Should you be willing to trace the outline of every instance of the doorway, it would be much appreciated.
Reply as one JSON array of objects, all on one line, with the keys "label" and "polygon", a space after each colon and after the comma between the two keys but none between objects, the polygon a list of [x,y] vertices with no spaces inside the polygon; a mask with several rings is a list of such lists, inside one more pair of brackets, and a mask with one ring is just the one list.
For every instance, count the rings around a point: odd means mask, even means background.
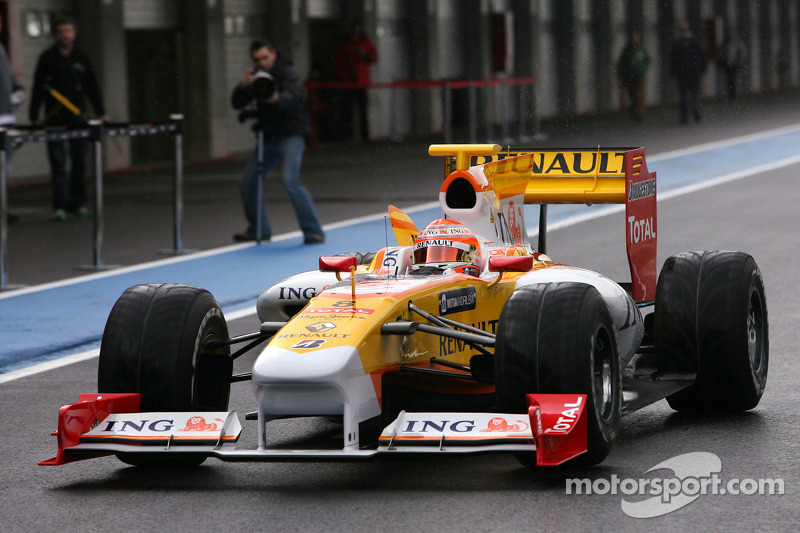
[{"label": "doorway", "polygon": [[[184,107],[180,97],[183,78],[179,65],[183,64],[179,57],[182,52],[181,34],[172,30],[127,30],[126,41],[128,64],[129,109],[130,123],[162,122],[169,120],[169,115],[182,112]],[[170,137],[165,134],[131,137],[131,158],[134,165],[167,162],[173,159],[174,148]]]}]

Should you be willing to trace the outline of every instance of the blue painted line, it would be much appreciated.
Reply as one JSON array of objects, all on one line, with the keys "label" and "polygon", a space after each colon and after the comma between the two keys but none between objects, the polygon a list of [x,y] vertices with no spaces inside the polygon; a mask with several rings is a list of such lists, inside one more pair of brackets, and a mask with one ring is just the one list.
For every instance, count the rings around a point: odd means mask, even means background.
[{"label": "blue painted line", "polygon": [[[190,284],[208,289],[218,300],[226,313],[253,306],[260,292],[282,279],[298,272],[317,268],[317,257],[349,251],[374,251],[386,245],[386,228],[382,218],[343,225],[338,224],[327,230],[326,244],[307,246],[295,238],[254,246],[163,264],[156,263],[145,268],[92,278],[41,290],[23,291],[17,295],[10,293],[0,298],[0,374],[98,347],[107,316],[119,295],[129,286],[153,282],[170,282]],[[800,128],[709,148],[692,153],[648,157],[649,169],[657,171],[659,194],[796,155],[800,143]],[[605,206],[555,205],[549,208],[548,220],[552,224]],[[442,214],[438,207],[409,212],[419,228]],[[539,210],[534,206],[527,206],[528,227],[534,227]]]}]

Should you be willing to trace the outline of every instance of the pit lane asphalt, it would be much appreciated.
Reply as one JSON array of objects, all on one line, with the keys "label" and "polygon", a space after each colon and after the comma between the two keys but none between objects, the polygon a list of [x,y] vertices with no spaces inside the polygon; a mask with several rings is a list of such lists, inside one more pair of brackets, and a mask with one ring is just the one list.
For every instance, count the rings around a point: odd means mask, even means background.
[{"label": "pit lane asphalt", "polygon": [[[770,378],[764,400],[753,413],[720,417],[690,417],[673,414],[663,402],[624,419],[619,443],[604,464],[588,471],[524,471],[510,456],[489,456],[402,459],[365,464],[226,464],[214,461],[195,471],[143,473],[108,458],[54,468],[34,467],[35,462],[54,455],[54,439],[46,435],[54,427],[56,407],[95,387],[96,359],[0,385],[0,440],[4,454],[1,491],[5,527],[12,531],[42,530],[91,531],[104,529],[159,530],[188,527],[199,530],[263,527],[273,530],[387,530],[406,529],[527,531],[533,529],[668,529],[793,530],[800,514],[797,508],[797,383],[800,373],[793,362],[798,339],[793,327],[800,317],[794,301],[798,279],[798,165],[659,202],[659,263],[671,254],[689,250],[727,248],[751,252],[764,272],[770,316],[771,346]],[[723,462],[722,478],[784,478],[786,496],[703,496],[683,509],[659,518],[638,521],[620,512],[621,495],[565,496],[564,478],[640,478],[651,467],[673,456],[694,451],[715,452]],[[624,145],[645,144],[650,154],[800,122],[795,100],[776,107],[774,99],[753,101],[732,116],[710,109],[705,123],[697,127],[657,126],[670,134],[659,141],[654,133],[640,130],[639,143],[622,132],[614,143],[604,134],[602,144]],[[620,213],[552,232],[549,253],[560,261],[583,266],[623,279],[628,275],[624,255],[624,219]],[[277,431],[290,446],[308,428],[322,439],[328,434],[325,425],[286,420]],[[550,145],[590,146],[591,125],[602,123],[603,119],[585,119],[577,141],[551,136]],[[231,406],[243,412],[252,409],[252,393],[243,383],[235,388]],[[258,327],[252,316],[231,323],[234,334]],[[245,444],[252,444],[253,426],[246,426]],[[408,182],[412,197],[421,189]],[[671,111],[658,120],[675,120]],[[653,112],[645,125],[660,116]]]}]

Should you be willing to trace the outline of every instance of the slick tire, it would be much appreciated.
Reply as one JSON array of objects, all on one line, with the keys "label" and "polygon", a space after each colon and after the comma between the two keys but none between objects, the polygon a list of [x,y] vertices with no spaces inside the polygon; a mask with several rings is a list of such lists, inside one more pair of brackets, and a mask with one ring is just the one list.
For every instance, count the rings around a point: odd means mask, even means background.
[{"label": "slick tire", "polygon": [[[196,287],[173,284],[145,284],[131,287],[124,292],[113,307],[108,319],[101,343],[98,374],[98,391],[107,393],[136,392],[141,394],[141,411],[227,411],[233,365],[228,346],[207,349],[208,342],[228,339],[227,324],[219,306],[209,292]],[[121,453],[117,456],[124,462],[139,466],[194,466],[203,462],[204,456],[160,455]]]},{"label": "slick tire", "polygon": [[[502,310],[496,335],[495,376],[497,402],[501,412],[527,413],[526,393],[587,394],[587,418],[588,452],[569,462],[578,466],[589,466],[601,462],[609,453],[617,437],[621,414],[621,376],[614,323],[605,301],[594,287],[579,283],[552,283],[524,287],[514,291]],[[535,466],[535,457],[531,455],[518,455],[520,462],[527,466]]]},{"label": "slick tire", "polygon": [[767,307],[762,275],[753,258],[746,253],[726,251],[686,252],[669,258],[659,275],[654,316],[655,340],[658,368],[661,373],[682,372],[697,372],[694,384],[668,397],[667,402],[675,411],[696,413],[737,412],[753,409],[759,402],[767,381],[769,343]]}]

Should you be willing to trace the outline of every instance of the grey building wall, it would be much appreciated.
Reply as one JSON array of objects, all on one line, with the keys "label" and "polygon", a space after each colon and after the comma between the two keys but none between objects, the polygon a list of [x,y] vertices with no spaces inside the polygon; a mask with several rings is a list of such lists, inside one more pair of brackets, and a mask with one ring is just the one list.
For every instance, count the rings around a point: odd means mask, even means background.
[{"label": "grey building wall", "polygon": [[[249,124],[240,124],[229,104],[230,92],[250,64],[249,45],[254,38],[269,38],[282,53],[292,57],[303,76],[319,75],[319,69],[330,71],[335,45],[352,19],[359,18],[378,48],[379,60],[372,70],[374,83],[390,83],[402,80],[444,80],[536,77],[536,101],[527,108],[540,117],[614,111],[620,107],[620,89],[615,70],[617,58],[632,28],[641,29],[653,62],[647,78],[647,104],[675,105],[676,92],[668,71],[669,53],[679,21],[688,20],[704,45],[714,45],[710,30],[735,28],[747,44],[747,61],[741,72],[742,91],[765,92],[798,86],[800,66],[800,9],[794,0],[468,0],[218,0],[195,2],[174,0],[6,0],[11,63],[23,83],[29,87],[40,51],[52,44],[46,23],[57,13],[70,13],[79,19],[79,44],[88,51],[96,64],[112,121],[126,121],[149,107],[132,106],[133,95],[159,91],[159,83],[146,92],[132,51],[142,35],[160,36],[171,69],[157,80],[171,93],[169,103],[187,116],[187,158],[203,160],[245,153],[254,146]],[[474,114],[469,112],[467,90],[453,96],[453,116],[445,116],[441,90],[375,88],[370,90],[369,113],[372,137],[399,140],[409,135],[441,133],[447,120],[462,128],[469,118],[479,124],[479,140],[490,140],[492,125],[505,120],[513,122],[526,112],[514,104],[526,95],[518,90],[477,89]],[[12,181],[48,175],[43,145],[24,146],[16,156]],[[117,168],[147,161],[148,151],[119,139],[106,148],[106,167]],[[703,95],[713,99],[724,95],[724,80],[710,56]],[[510,44],[508,68],[497,69],[491,50],[499,38]],[[27,123],[27,104],[17,110],[18,122]],[[43,24],[37,36],[28,25],[38,17]],[[164,157],[163,151],[152,149],[150,161]]]}]

